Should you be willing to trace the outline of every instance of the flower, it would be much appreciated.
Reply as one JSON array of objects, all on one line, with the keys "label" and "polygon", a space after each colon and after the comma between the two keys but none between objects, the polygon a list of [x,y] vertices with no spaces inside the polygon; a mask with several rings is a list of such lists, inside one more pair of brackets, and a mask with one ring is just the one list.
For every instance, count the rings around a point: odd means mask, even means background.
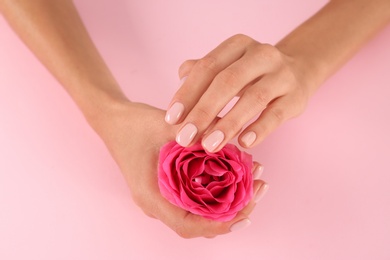
[{"label": "flower", "polygon": [[161,193],[165,198],[173,204],[182,208],[192,213],[197,214],[210,219],[221,221],[228,221],[234,218],[238,212],[246,206],[253,196],[252,159],[251,155],[241,151],[234,144],[228,144],[218,152],[214,153],[210,153],[203,149],[200,143],[190,147],[183,147],[173,141],[164,145],[160,151],[158,177],[158,182]]}]

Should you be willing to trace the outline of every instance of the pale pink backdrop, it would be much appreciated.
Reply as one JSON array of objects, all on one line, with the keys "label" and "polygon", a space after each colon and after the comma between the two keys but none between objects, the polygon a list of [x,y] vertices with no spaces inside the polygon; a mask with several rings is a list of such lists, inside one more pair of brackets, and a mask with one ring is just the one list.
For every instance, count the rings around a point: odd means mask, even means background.
[{"label": "pale pink backdrop", "polygon": [[[264,178],[270,185],[270,190],[252,214],[252,225],[247,229],[210,240],[201,238],[189,240],[182,239],[158,221],[145,216],[132,201],[127,187],[118,169],[98,137],[90,128],[65,92],[11,31],[4,20],[0,17],[0,259],[353,259],[390,259],[390,47],[390,27],[386,28],[320,89],[311,101],[304,115],[283,125],[261,145],[251,151],[265,166]],[[76,3],[91,34],[113,72],[131,99],[165,108],[178,85],[177,68],[184,59],[201,57],[226,38],[237,33],[247,34],[263,42],[276,43],[279,39],[325,4],[325,0],[307,1],[249,1],[108,1],[77,0]]]}]

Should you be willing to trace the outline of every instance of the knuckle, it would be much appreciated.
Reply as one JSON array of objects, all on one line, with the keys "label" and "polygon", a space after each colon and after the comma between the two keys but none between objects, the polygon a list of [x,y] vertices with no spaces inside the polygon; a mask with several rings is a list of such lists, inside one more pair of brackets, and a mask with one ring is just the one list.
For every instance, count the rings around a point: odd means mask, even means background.
[{"label": "knuckle", "polygon": [[299,93],[300,95],[300,90],[298,87],[298,83],[295,75],[289,68],[283,67],[285,68],[279,68],[279,69],[276,75],[277,75],[277,86],[279,90],[280,91],[285,94],[290,94]]},{"label": "knuckle", "polygon": [[156,204],[147,199],[149,197],[145,195],[145,193],[144,188],[140,187],[138,188],[130,187],[131,195],[132,199],[134,202],[147,216],[155,218],[154,217],[153,212],[156,212]]},{"label": "knuckle", "polygon": [[229,68],[228,68],[224,70],[224,71],[217,75],[216,80],[222,84],[222,85],[230,87],[233,87],[237,85],[239,81],[239,78],[240,72],[236,70]]},{"label": "knuckle", "polygon": [[296,101],[294,104],[294,116],[298,116],[302,114],[305,111],[307,103],[306,99],[302,98],[300,98],[297,103]]},{"label": "knuckle", "polygon": [[239,132],[242,130],[242,122],[239,121],[232,118],[225,118],[223,124],[225,125],[224,130],[222,130],[226,135],[227,136],[234,136]]},{"label": "knuckle", "polygon": [[259,88],[248,94],[250,95],[255,99],[257,104],[264,108],[266,107],[270,99],[269,98],[269,94],[263,89]]},{"label": "knuckle", "polygon": [[180,235],[180,237],[185,239],[189,239],[193,237],[183,225],[176,225],[174,228],[174,230],[179,237]]},{"label": "knuckle", "polygon": [[279,50],[275,47],[269,44],[262,44],[263,51],[266,56],[272,58],[280,58],[280,54]]},{"label": "knuckle", "polygon": [[271,131],[271,130],[270,126],[263,124],[265,123],[259,123],[261,124],[256,124],[255,131],[257,135],[256,138],[256,143],[261,143]]},{"label": "knuckle", "polygon": [[287,117],[287,115],[286,110],[278,107],[273,107],[272,109],[271,107],[269,111],[273,117],[279,122],[280,122],[284,121]]},{"label": "knuckle", "polygon": [[210,108],[203,106],[201,106],[196,109],[196,114],[195,118],[198,118],[199,120],[199,122],[208,122],[213,119],[213,114]]},{"label": "knuckle", "polygon": [[235,42],[239,44],[243,44],[245,45],[250,43],[254,41],[252,38],[246,35],[242,34],[237,34],[231,37],[231,39],[232,42]]},{"label": "knuckle", "polygon": [[198,61],[197,64],[198,68],[203,71],[209,71],[214,72],[216,71],[218,66],[217,63],[217,58],[216,58],[212,56],[206,56]]},{"label": "knuckle", "polygon": [[264,59],[269,61],[276,62],[280,62],[282,59],[281,52],[275,47],[269,44],[257,44],[255,48],[256,53],[258,58],[264,60]]},{"label": "knuckle", "polygon": [[131,193],[132,197],[132,198],[135,204],[142,209],[145,209],[145,199],[140,192],[133,192]]},{"label": "knuckle", "polygon": [[288,85],[292,86],[296,86],[296,85],[298,81],[297,77],[294,73],[289,67],[285,66],[284,67],[280,69],[280,77],[282,77],[283,81],[288,82]]},{"label": "knuckle", "polygon": [[296,117],[300,115],[305,111],[305,107],[303,106],[299,106],[297,109],[295,114],[294,117]]},{"label": "knuckle", "polygon": [[150,218],[155,218],[155,216],[148,211],[143,209],[144,210],[142,210],[144,214]]},{"label": "knuckle", "polygon": [[301,114],[305,111],[309,98],[309,96],[303,88],[298,85],[293,89],[291,94],[290,94],[286,100],[286,102],[291,108],[292,109],[289,109],[292,118]]},{"label": "knuckle", "polygon": [[178,71],[180,76],[181,75],[188,74],[188,73],[191,69],[193,66],[195,62],[194,60],[188,60],[184,61],[180,66]]}]

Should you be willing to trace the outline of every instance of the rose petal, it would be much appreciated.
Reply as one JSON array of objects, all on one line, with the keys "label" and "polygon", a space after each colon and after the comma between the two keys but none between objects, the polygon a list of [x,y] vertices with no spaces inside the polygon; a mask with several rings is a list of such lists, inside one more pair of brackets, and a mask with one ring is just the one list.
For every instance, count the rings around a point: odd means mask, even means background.
[{"label": "rose petal", "polygon": [[214,220],[225,221],[231,220],[250,200],[253,194],[252,161],[252,156],[240,150],[232,144],[228,144],[218,152],[214,153],[210,153],[204,150],[200,143],[190,147],[182,147],[173,141],[165,145],[161,148],[159,160],[158,184],[162,195],[172,203],[182,208],[191,212]]},{"label": "rose petal", "polygon": [[205,170],[208,174],[216,176],[221,176],[227,172],[228,170],[226,166],[224,164],[217,160],[207,160],[205,163]]}]

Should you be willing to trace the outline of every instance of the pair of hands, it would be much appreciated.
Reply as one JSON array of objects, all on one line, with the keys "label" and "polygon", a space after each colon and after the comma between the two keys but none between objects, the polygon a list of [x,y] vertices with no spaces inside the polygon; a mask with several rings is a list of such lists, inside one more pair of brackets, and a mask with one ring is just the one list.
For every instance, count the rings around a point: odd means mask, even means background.
[{"label": "pair of hands", "polygon": [[[167,112],[140,103],[122,102],[101,119],[94,127],[102,138],[121,169],[131,190],[134,201],[148,216],[159,219],[181,236],[187,238],[202,236],[212,237],[245,227],[250,224],[249,215],[268,187],[259,177],[263,167],[258,163],[254,162],[254,199],[229,222],[212,221],[185,211],[169,203],[160,193],[157,180],[157,166],[160,147],[176,138],[177,142],[184,146],[189,146],[200,140],[205,149],[212,152],[218,151],[231,139],[239,134],[239,142],[244,147],[252,147],[260,142],[282,122],[302,112],[309,95],[299,79],[299,74],[294,69],[294,60],[280,52],[276,47],[259,43],[244,35],[237,35],[225,41],[202,59],[187,61],[179,69],[180,78],[187,78],[175,95]],[[234,96],[240,96],[239,102],[222,118],[218,118],[218,114]],[[244,125],[259,113],[259,118],[241,132]]]}]

